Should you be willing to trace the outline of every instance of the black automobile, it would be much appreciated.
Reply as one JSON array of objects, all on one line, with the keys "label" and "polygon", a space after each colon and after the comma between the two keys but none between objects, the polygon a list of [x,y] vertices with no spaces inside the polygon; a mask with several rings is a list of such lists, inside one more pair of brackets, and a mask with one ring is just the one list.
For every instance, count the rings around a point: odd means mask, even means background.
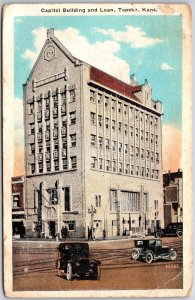
[{"label": "black automobile", "polygon": [[85,278],[96,280],[100,280],[100,261],[92,259],[89,256],[89,245],[86,243],[61,243],[59,246],[58,258],[57,261],[58,275],[61,276],[66,276],[66,279],[70,281],[71,280],[78,278],[84,279]]},{"label": "black automobile", "polygon": [[174,248],[167,246],[162,246],[162,240],[151,239],[149,240],[135,240],[135,246],[131,252],[131,259],[136,260],[141,260],[147,263],[152,263],[152,261],[155,261],[160,259],[173,261],[177,259],[177,252]]},{"label": "black automobile", "polygon": [[158,238],[165,236],[174,235],[179,237],[183,235],[183,223],[181,222],[177,223],[170,223],[165,227],[167,228],[157,230],[155,233],[155,236]]}]

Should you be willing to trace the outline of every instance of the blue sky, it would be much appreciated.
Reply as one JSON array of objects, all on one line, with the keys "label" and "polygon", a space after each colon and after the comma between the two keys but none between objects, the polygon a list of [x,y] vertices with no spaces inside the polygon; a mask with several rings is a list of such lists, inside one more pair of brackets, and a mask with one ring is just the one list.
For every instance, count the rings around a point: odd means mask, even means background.
[{"label": "blue sky", "polygon": [[[145,78],[147,78],[152,88],[154,99],[163,101],[164,110],[163,123],[171,125],[181,130],[181,108],[182,103],[181,99],[182,83],[181,73],[182,63],[182,16],[126,16],[95,16],[91,17],[87,16],[61,17],[19,17],[15,18],[14,32],[15,62],[15,98],[23,98],[22,84],[26,81],[33,64],[46,38],[45,28],[54,28],[59,34],[64,34],[62,43],[76,56],[94,65],[97,61],[97,67],[101,68],[108,72],[113,65],[112,74],[117,76],[117,70],[121,68],[120,73],[124,72],[124,78],[135,72],[138,83],[143,83]],[[107,59],[110,54],[110,61]],[[130,65],[130,70],[126,66]]]}]

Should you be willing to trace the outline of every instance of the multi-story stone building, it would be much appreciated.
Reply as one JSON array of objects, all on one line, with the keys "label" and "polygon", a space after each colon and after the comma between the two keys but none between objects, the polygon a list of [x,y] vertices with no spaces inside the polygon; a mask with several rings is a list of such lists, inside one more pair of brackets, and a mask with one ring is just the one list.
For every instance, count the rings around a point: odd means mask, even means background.
[{"label": "multi-story stone building", "polygon": [[18,237],[23,237],[25,233],[25,205],[24,201],[25,197],[24,192],[24,177],[22,176],[14,176],[16,177],[12,177],[12,230],[13,236]]},{"label": "multi-story stone building", "polygon": [[25,157],[26,180],[27,234],[36,234],[46,237],[60,235],[62,226],[67,226],[70,237],[87,237],[89,228],[94,228],[96,237],[109,236],[117,236],[138,231],[153,230],[155,226],[163,226],[163,195],[162,172],[162,133],[161,128],[162,106],[161,102],[152,100],[151,88],[147,81],[142,85],[138,85],[132,75],[130,85],[119,80],[92,66],[72,56],[54,35],[54,30],[50,28],[47,32],[47,39],[24,87],[24,115],[26,152]]},{"label": "multi-story stone building", "polygon": [[179,170],[175,172],[170,172],[163,174],[164,199],[164,218],[165,226],[172,222],[183,222],[183,173],[181,169],[177,169]]}]

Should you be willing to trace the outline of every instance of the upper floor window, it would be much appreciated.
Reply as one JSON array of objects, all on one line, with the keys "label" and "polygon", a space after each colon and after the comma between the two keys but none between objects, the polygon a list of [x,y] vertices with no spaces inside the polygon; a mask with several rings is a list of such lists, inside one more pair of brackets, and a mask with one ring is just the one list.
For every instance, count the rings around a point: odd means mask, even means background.
[{"label": "upper floor window", "polygon": [[119,172],[122,173],[123,171],[123,166],[122,162],[119,162]]},{"label": "upper floor window", "polygon": [[119,133],[121,133],[122,125],[122,123],[120,122],[118,122],[118,129]]},{"label": "upper floor window", "polygon": [[125,154],[128,154],[128,144],[126,144],[124,145],[125,149]]},{"label": "upper floor window", "polygon": [[106,150],[109,150],[110,148],[110,140],[109,139],[105,139]]},{"label": "upper floor window", "polygon": [[118,149],[121,154],[122,151],[122,143],[120,141],[119,144]]},{"label": "upper floor window", "polygon": [[90,91],[90,100],[91,102],[95,102],[95,92],[91,90]]},{"label": "upper floor window", "polygon": [[29,112],[30,114],[34,113],[34,103],[30,103],[29,106]]},{"label": "upper floor window", "polygon": [[127,115],[128,107],[127,105],[124,105],[124,115]]},{"label": "upper floor window", "polygon": [[116,141],[113,140],[112,143],[112,151],[115,152],[116,150]]},{"label": "upper floor window", "polygon": [[42,110],[42,101],[38,101],[38,112],[41,112]]},{"label": "upper floor window", "polygon": [[19,195],[14,195],[13,198],[13,208],[17,208],[20,207],[19,202]]},{"label": "upper floor window", "polygon": [[47,190],[49,194],[49,203],[53,205],[57,204],[58,202],[58,196],[57,189],[53,188],[54,189],[49,189]]},{"label": "upper floor window", "polygon": [[29,145],[31,146],[31,154],[35,154],[35,144],[34,144]]},{"label": "upper floor window", "polygon": [[97,158],[95,157],[91,157],[91,168],[97,168]]},{"label": "upper floor window", "polygon": [[76,111],[72,111],[74,112],[70,112],[70,123],[71,125],[76,124]]},{"label": "upper floor window", "polygon": [[98,115],[98,121],[99,127],[102,127],[103,119],[104,118],[100,115]]},{"label": "upper floor window", "polygon": [[109,129],[109,118],[106,117],[105,120],[105,128],[108,129]]},{"label": "upper floor window", "polygon": [[139,130],[140,129],[136,128],[136,138],[139,138]]},{"label": "upper floor window", "polygon": [[121,113],[122,109],[122,103],[120,101],[118,104],[118,112]]},{"label": "upper floor window", "polygon": [[47,98],[45,100],[46,105],[46,109],[49,109],[50,105],[50,100],[51,99]]},{"label": "upper floor window", "polygon": [[34,134],[35,132],[35,127],[34,123],[30,123],[32,124],[29,124],[30,132],[30,134]]},{"label": "upper floor window", "polygon": [[71,165],[72,169],[73,169],[77,168],[77,160],[76,156],[72,156],[74,157],[70,157],[71,161]]},{"label": "upper floor window", "polygon": [[70,93],[70,102],[75,102],[76,100],[76,95],[75,90],[71,90]]},{"label": "upper floor window", "polygon": [[128,132],[127,129],[128,128],[127,124],[124,124],[124,133],[126,137]]},{"label": "upper floor window", "polygon": [[106,160],[106,171],[110,171],[111,165],[111,164],[110,160]]},{"label": "upper floor window", "polygon": [[114,120],[112,120],[112,131],[115,131],[116,121]]},{"label": "upper floor window", "polygon": [[102,94],[99,94],[99,92],[97,96],[98,104],[102,105]]},{"label": "upper floor window", "polygon": [[109,105],[109,99],[106,95],[105,97],[105,108],[107,109]]},{"label": "upper floor window", "polygon": [[99,136],[99,148],[102,149],[103,147],[103,137]]},{"label": "upper floor window", "polygon": [[96,123],[96,114],[92,112],[90,112],[90,123],[93,125],[97,124]]},{"label": "upper floor window", "polygon": [[116,101],[114,100],[112,100],[112,110],[115,111],[116,109]]},{"label": "upper floor window", "polygon": [[113,172],[116,172],[116,161],[114,159],[112,162],[112,168]]},{"label": "upper floor window", "polygon": [[76,147],[76,134],[72,134],[71,136],[70,134],[71,143],[71,147]]},{"label": "upper floor window", "polygon": [[99,158],[99,169],[102,170],[103,168],[103,159],[101,158]]},{"label": "upper floor window", "polygon": [[97,146],[96,143],[96,135],[91,134],[91,146],[96,147]]}]

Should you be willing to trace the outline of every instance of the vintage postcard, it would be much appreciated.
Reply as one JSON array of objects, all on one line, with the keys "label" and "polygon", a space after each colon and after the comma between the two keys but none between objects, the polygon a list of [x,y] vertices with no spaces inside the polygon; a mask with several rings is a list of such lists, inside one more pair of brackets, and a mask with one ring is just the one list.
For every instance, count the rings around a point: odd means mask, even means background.
[{"label": "vintage postcard", "polygon": [[5,295],[13,297],[69,297],[157,297],[186,296],[191,294],[192,276],[192,240],[191,123],[192,118],[191,67],[191,7],[184,4],[69,4],[23,4],[5,5],[3,10],[3,199],[4,237],[4,281]]}]

